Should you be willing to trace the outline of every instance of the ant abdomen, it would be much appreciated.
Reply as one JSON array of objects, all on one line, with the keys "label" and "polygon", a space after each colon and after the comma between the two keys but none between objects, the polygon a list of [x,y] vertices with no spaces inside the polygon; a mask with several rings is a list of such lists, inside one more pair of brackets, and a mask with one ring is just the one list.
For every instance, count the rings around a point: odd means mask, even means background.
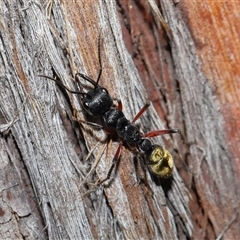
[{"label": "ant abdomen", "polygon": [[168,151],[159,145],[152,145],[152,149],[151,151],[146,153],[146,157],[150,171],[157,176],[161,177],[162,178],[168,178],[172,176],[173,169],[174,165],[173,159],[169,151]]}]

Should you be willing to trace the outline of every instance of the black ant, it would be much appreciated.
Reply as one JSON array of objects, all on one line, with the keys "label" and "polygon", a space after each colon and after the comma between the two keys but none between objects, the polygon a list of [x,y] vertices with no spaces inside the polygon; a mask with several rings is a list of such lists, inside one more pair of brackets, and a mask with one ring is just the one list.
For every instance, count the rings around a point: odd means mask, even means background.
[{"label": "black ant", "polygon": [[[88,114],[94,117],[102,117],[104,124],[103,129],[108,133],[116,133],[120,141],[113,159],[112,164],[107,174],[106,178],[98,181],[97,185],[99,185],[110,179],[112,172],[118,161],[123,143],[125,143],[131,148],[140,150],[145,156],[146,162],[151,172],[155,175],[162,178],[169,178],[172,174],[174,163],[171,154],[165,149],[159,145],[155,144],[152,144],[148,138],[152,138],[161,135],[174,133],[178,133],[179,129],[171,129],[151,131],[145,134],[142,134],[134,123],[139,119],[149,106],[149,103],[145,104],[143,108],[138,112],[131,122],[125,117],[122,111],[122,101],[111,97],[106,88],[100,86],[99,82],[102,72],[102,67],[100,53],[100,40],[98,43],[98,54],[100,66],[100,70],[96,81],[85,75],[78,72],[75,76],[75,80],[79,83],[79,78],[83,78],[94,86],[92,89],[85,93],[85,92],[74,91],[70,89],[57,80],[46,76],[40,75],[41,77],[45,77],[56,82],[70,93],[79,94],[84,108]],[[118,102],[117,106],[114,105],[114,101]]]}]

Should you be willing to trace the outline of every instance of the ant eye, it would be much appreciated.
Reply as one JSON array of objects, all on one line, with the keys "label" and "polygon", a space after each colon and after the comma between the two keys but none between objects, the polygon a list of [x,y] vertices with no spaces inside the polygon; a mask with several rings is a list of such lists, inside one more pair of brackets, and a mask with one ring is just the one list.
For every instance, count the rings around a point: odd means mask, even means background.
[{"label": "ant eye", "polygon": [[92,96],[89,94],[85,94],[81,97],[83,105],[86,110],[89,109],[89,105],[92,99]]},{"label": "ant eye", "polygon": [[106,88],[102,88],[102,92],[107,93],[108,95],[108,90]]},{"label": "ant eye", "polygon": [[169,178],[172,174],[173,169],[174,165],[172,157],[170,153],[165,149],[158,145],[154,145],[154,147],[152,151],[148,157],[149,165],[150,170],[156,175],[163,178]]},{"label": "ant eye", "polygon": [[89,107],[89,102],[84,102],[83,104],[85,109],[88,109]]}]

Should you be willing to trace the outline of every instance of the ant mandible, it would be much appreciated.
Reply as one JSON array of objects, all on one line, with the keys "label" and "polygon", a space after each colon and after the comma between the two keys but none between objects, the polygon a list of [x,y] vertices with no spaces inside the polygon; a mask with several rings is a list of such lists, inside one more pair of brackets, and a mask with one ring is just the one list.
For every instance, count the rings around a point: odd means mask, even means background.
[{"label": "ant mandible", "polygon": [[[70,89],[57,80],[48,76],[40,75],[38,76],[51,79],[68,91],[73,94],[79,94],[84,108],[88,114],[94,117],[102,117],[104,125],[103,128],[107,133],[116,133],[120,141],[113,159],[112,164],[108,171],[106,178],[98,181],[96,185],[99,185],[110,179],[112,173],[114,168],[118,162],[123,144],[127,144],[130,148],[134,148],[139,150],[145,155],[145,159],[148,167],[151,172],[158,177],[165,178],[169,178],[172,174],[174,165],[172,156],[169,152],[161,146],[156,144],[152,144],[148,138],[151,138],[165,134],[178,133],[178,129],[155,130],[144,134],[142,134],[134,123],[139,119],[149,106],[149,103],[145,104],[141,110],[136,115],[131,122],[127,119],[122,111],[122,105],[121,100],[117,99],[111,97],[106,88],[100,86],[99,82],[102,72],[102,66],[100,52],[100,37],[101,33],[100,31],[98,42],[98,54],[100,69],[97,80],[95,81],[89,77],[81,73],[77,73],[74,78],[79,85],[79,79],[82,78],[93,85],[93,88],[87,92],[74,91]],[[114,104],[114,100],[118,103],[116,107]]]}]

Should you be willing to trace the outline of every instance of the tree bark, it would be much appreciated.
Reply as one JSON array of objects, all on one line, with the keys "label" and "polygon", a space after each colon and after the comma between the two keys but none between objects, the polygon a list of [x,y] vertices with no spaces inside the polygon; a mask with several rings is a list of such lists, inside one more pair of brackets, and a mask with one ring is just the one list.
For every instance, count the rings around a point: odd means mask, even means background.
[{"label": "tree bark", "polygon": [[[168,0],[163,0],[158,4],[171,30],[171,34],[165,30],[147,1],[112,1],[108,0],[56,1],[1,1],[1,20],[0,31],[1,35],[0,128],[1,132],[0,187],[0,239],[34,239],[148,239],[207,238],[211,239],[224,236],[224,240],[240,236],[237,225],[239,201],[239,171],[238,160],[239,142],[232,141],[239,138],[237,131],[232,132],[227,125],[229,121],[237,127],[238,123],[234,114],[226,114],[226,109],[239,115],[239,106],[234,105],[233,99],[238,98],[237,92],[231,92],[235,98],[225,97],[222,85],[226,80],[238,85],[234,79],[239,76],[237,71],[230,71],[237,59],[234,45],[228,52],[232,64],[228,64],[227,74],[219,74],[217,79],[215,69],[219,69],[217,55],[213,48],[215,39],[220,41],[221,50],[225,53],[228,39],[212,37],[211,44],[207,44],[209,39],[206,34],[200,39],[200,27],[189,9],[198,7],[200,10],[206,8],[204,14],[213,20],[218,19],[210,10],[219,9],[221,4],[188,4],[183,1],[177,5]],[[39,75],[55,77],[71,89],[76,90],[75,73],[80,72],[96,80],[100,69],[98,54],[98,44],[100,34],[100,52],[103,71],[99,84],[107,89],[112,97],[120,98],[123,104],[123,111],[128,119],[132,119],[145,103],[150,100],[154,103],[141,118],[139,124],[143,132],[167,128],[180,128],[183,138],[178,135],[164,138],[158,137],[152,142],[164,145],[171,150],[177,167],[182,176],[174,169],[173,178],[167,183],[153,179],[141,162],[141,157],[135,155],[127,148],[123,147],[118,166],[109,183],[96,188],[91,184],[106,176],[117,148],[118,142],[109,140],[104,132],[82,122],[87,121],[100,123],[100,119],[94,119],[86,114],[77,95],[70,94],[50,80]],[[213,29],[220,34],[223,29],[213,24]],[[232,27],[233,39],[237,41],[236,28]],[[83,80],[82,87],[86,92],[90,87]],[[207,58],[214,51],[214,59]],[[89,194],[83,195],[89,190],[93,190]],[[88,177],[91,168],[96,165]]]},{"label": "tree bark", "polygon": [[[184,164],[175,157],[175,163],[191,194],[191,218],[194,228],[192,238],[197,239],[238,239],[240,235],[238,224],[239,220],[239,163],[240,135],[238,131],[240,111],[239,104],[239,53],[239,37],[238,31],[239,27],[238,12],[239,3],[231,2],[202,1],[202,3],[195,1],[180,1],[175,5],[170,1],[160,1],[160,5],[164,18],[167,22],[172,34],[170,42],[166,37],[165,32],[158,28],[156,16],[151,14],[149,5],[144,1],[119,1],[123,22],[124,36],[128,39],[127,46],[133,54],[133,58],[150,97],[161,119],[166,119],[166,126],[180,128],[184,137],[184,142],[176,141],[176,148],[181,156]],[[136,45],[130,45],[135,40]],[[188,170],[184,165],[188,164]]]}]

